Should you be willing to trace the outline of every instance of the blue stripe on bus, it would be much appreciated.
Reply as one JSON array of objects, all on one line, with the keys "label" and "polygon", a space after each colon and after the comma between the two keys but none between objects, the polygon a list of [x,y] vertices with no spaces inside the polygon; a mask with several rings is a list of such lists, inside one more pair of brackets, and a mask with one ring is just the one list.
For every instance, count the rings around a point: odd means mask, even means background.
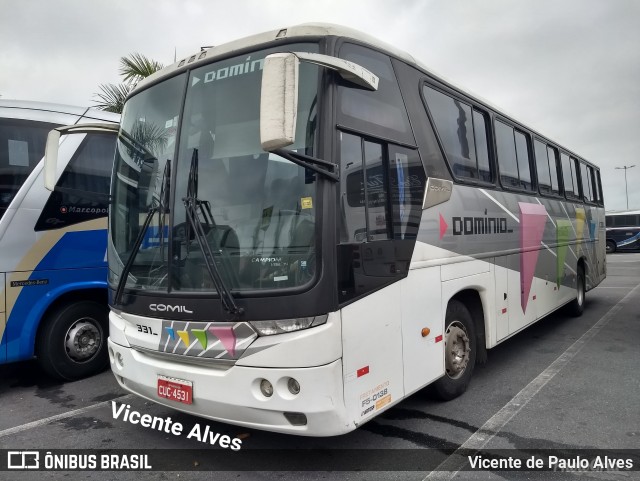
[{"label": "blue stripe on bus", "polygon": [[596,231],[597,223],[593,220],[589,222],[589,226],[590,238],[592,240],[594,240],[596,236]]},{"label": "blue stripe on bus", "polygon": [[634,236],[624,240],[616,243],[617,247],[621,247],[626,246],[640,240],[640,231],[638,234],[634,235]]},{"label": "blue stripe on bus", "polygon": [[76,290],[96,288],[107,289],[107,269],[105,259],[107,240],[106,230],[67,232],[45,256],[30,275],[29,280],[48,279],[48,284],[23,287],[10,313],[7,313],[7,322],[0,346],[0,353],[6,348],[6,361],[10,362],[31,358],[34,354],[35,338],[40,321],[47,308],[61,295]]}]

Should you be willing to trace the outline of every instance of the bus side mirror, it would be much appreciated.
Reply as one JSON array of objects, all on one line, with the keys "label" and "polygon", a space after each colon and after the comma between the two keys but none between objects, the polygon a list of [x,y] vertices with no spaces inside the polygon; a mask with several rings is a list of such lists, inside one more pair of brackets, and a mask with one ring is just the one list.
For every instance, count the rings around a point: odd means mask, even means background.
[{"label": "bus side mirror", "polygon": [[46,189],[50,191],[54,190],[57,180],[57,164],[60,134],[58,130],[55,129],[50,131],[47,137],[44,160],[44,184]]},{"label": "bus side mirror", "polygon": [[47,137],[44,160],[44,184],[46,189],[53,192],[58,181],[57,174],[58,152],[60,139],[61,135],[71,134],[104,133],[110,133],[117,134],[119,130],[119,124],[103,123],[94,123],[90,124],[82,124],[59,127],[50,131]]},{"label": "bus side mirror", "polygon": [[264,60],[262,79],[260,113],[260,128],[261,146],[266,151],[273,151],[295,143],[295,138],[297,115],[299,71],[300,60],[337,71],[344,80],[369,90],[377,90],[379,80],[377,76],[358,64],[339,58],[321,54],[302,52],[286,52],[268,55]]},{"label": "bus side mirror", "polygon": [[262,148],[266,151],[272,151],[295,143],[295,135],[297,115],[299,64],[298,57],[292,53],[278,53],[267,56],[264,61],[261,91],[260,118],[260,135]]}]

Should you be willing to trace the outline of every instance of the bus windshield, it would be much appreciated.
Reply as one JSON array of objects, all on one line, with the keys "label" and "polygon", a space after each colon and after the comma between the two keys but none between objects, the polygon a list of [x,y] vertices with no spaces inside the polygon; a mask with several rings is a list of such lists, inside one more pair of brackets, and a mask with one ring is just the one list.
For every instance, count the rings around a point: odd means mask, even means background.
[{"label": "bus windshield", "polygon": [[[259,122],[261,72],[265,56],[280,49],[267,49],[209,64],[171,78],[142,91],[127,102],[121,122],[112,189],[110,276],[112,283],[116,283],[129,257],[133,256],[125,287],[159,291],[204,292],[216,291],[201,243],[207,243],[226,289],[244,291],[299,287],[311,281],[315,272],[316,242],[317,174],[276,155],[263,151],[260,145]],[[318,66],[304,63],[301,67],[296,143],[289,150],[312,156],[316,145]],[[200,229],[195,229],[187,216],[187,198],[191,199]],[[317,44],[286,45],[287,50],[317,51]],[[168,262],[170,249],[172,262]]]},{"label": "bus windshield", "polygon": [[39,122],[29,120],[11,119],[0,119],[0,219],[2,217],[22,185],[44,154],[47,135],[50,130],[58,126],[58,124]]}]

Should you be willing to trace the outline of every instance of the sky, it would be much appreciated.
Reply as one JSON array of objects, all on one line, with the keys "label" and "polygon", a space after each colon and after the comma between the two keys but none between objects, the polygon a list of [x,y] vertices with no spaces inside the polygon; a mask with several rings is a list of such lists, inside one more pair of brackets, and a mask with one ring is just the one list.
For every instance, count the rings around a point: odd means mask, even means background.
[{"label": "sky", "polygon": [[624,171],[615,167],[636,165],[627,171],[629,209],[640,209],[640,0],[217,0],[0,0],[0,99],[34,100],[84,106],[94,106],[100,83],[118,83],[119,58],[137,51],[166,65],[199,51],[201,46],[217,45],[249,35],[306,22],[329,22],[364,31],[411,54],[429,69],[476,95],[600,167],[607,210],[626,210]]}]

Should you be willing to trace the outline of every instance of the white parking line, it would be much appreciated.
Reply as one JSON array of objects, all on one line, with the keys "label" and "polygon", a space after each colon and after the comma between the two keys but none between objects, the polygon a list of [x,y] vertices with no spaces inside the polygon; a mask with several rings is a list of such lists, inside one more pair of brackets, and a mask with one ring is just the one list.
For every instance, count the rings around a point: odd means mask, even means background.
[{"label": "white parking line", "polygon": [[59,420],[68,418],[79,415],[98,408],[110,405],[111,401],[118,400],[122,401],[128,398],[133,398],[133,394],[127,394],[112,399],[82,408],[70,411],[21,425],[0,431],[0,438],[8,436],[20,432],[46,425]]},{"label": "white parking line", "polygon": [[569,363],[584,346],[590,340],[619,312],[640,289],[640,283],[623,298],[604,315],[586,332],[577,340],[540,374],[517,394],[479,429],[473,434],[453,453],[428,475],[422,480],[451,480],[468,463],[468,458],[458,451],[463,450],[481,450],[490,442],[515,415],[519,413],[544,386],[561,370]]}]

